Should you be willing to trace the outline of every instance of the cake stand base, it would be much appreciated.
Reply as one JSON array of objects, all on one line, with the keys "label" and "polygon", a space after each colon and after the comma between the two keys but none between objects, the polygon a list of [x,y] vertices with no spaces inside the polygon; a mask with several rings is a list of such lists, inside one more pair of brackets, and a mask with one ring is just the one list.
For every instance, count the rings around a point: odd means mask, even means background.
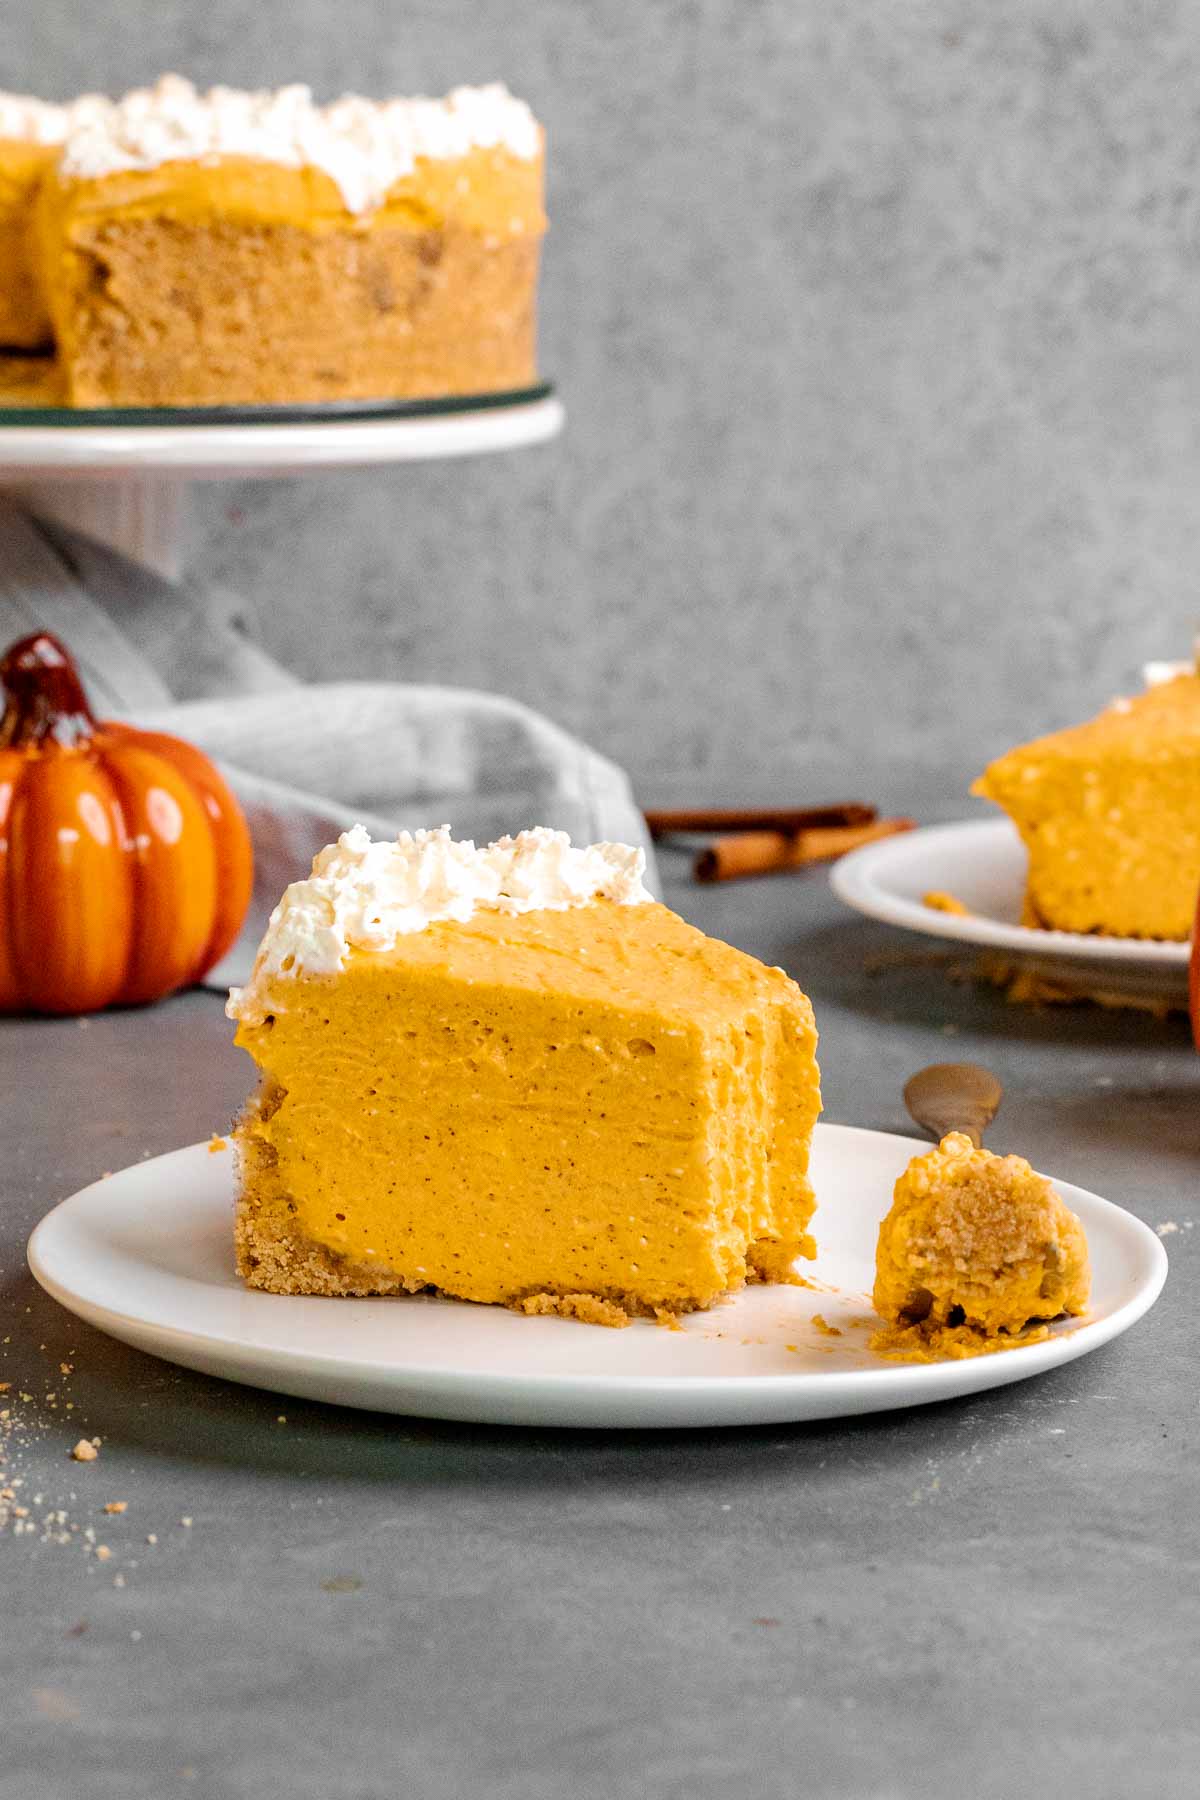
[{"label": "cake stand base", "polygon": [[180,578],[189,484],[188,479],[166,475],[126,474],[119,478],[86,479],[77,476],[67,480],[44,479],[4,485],[36,517],[68,527],[113,549],[168,579]]},{"label": "cake stand base", "polygon": [[91,415],[66,409],[0,408],[0,489],[14,493],[34,514],[84,533],[166,577],[180,575],[188,483],[197,480],[239,480],[308,475],[332,468],[374,467],[506,451],[547,442],[560,432],[565,414],[549,383],[513,394],[353,408],[257,408],[240,420],[160,409]]}]

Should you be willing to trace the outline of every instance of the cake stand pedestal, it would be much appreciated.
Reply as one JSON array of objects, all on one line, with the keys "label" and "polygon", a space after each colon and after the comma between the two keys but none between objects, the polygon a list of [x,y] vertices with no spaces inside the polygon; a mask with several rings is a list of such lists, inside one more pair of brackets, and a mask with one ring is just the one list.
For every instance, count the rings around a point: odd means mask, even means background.
[{"label": "cake stand pedestal", "polygon": [[269,478],[303,475],[325,469],[363,467],[491,453],[539,444],[557,436],[565,419],[561,404],[547,385],[515,394],[438,401],[318,407],[91,412],[62,409],[11,408],[0,411],[0,490],[11,492],[35,514],[84,533],[169,578],[180,574],[189,485],[194,481]]},{"label": "cake stand pedestal", "polygon": [[3,476],[3,491],[10,493],[34,516],[68,527],[118,551],[157,573],[175,580],[182,574],[182,553],[188,513],[188,478],[133,475],[95,479],[80,475],[68,480],[50,478],[33,481],[10,481],[6,470]]}]

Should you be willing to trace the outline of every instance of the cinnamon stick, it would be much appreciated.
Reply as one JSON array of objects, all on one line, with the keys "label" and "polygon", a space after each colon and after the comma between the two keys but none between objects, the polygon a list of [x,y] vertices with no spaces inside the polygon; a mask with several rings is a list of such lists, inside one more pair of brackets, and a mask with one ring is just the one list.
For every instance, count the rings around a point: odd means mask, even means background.
[{"label": "cinnamon stick", "polygon": [[791,834],[776,831],[746,832],[716,840],[696,857],[693,873],[700,882],[718,882],[776,872],[836,858],[863,845],[914,828],[916,821],[906,818],[890,818],[854,825],[815,827]]},{"label": "cinnamon stick", "polygon": [[650,809],[644,815],[653,838],[686,833],[711,833],[773,832],[793,835],[806,829],[867,824],[877,818],[877,809],[864,803],[844,802],[809,808],[738,808]]}]

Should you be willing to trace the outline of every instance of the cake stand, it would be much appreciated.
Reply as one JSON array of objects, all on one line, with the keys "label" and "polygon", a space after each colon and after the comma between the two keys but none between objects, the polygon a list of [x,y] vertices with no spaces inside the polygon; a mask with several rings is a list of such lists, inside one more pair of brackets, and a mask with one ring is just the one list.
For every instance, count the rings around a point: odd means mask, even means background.
[{"label": "cake stand", "polygon": [[413,402],[344,402],[315,405],[231,408],[102,410],[24,407],[0,408],[0,490],[12,493],[37,515],[79,530],[165,576],[179,576],[188,487],[195,481],[297,476],[325,469],[375,466],[495,452],[542,443],[560,432],[565,414],[549,383],[514,392]]}]

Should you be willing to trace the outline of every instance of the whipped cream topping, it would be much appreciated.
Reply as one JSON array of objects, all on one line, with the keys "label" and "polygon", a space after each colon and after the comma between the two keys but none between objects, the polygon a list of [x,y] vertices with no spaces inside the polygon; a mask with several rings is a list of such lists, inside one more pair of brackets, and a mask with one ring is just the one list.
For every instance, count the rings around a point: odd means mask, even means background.
[{"label": "whipped cream topping", "polygon": [[166,162],[238,155],[293,167],[316,166],[335,181],[350,212],[363,213],[381,204],[394,184],[412,172],[418,157],[445,159],[462,156],[474,148],[504,147],[525,160],[538,155],[541,132],[528,106],[500,84],[457,88],[443,99],[415,98],[380,102],[349,95],[327,106],[317,105],[307,85],[251,92],[218,86],[202,94],[182,76],[166,75],[152,88],[131,91],[119,102],[83,120],[67,132],[61,168],[67,176],[88,179],[122,171],[150,169]]},{"label": "whipped cream topping", "polygon": [[438,920],[468,921],[478,910],[514,914],[573,908],[601,897],[628,906],[652,900],[644,885],[645,855],[641,849],[611,842],[575,848],[566,834],[542,827],[478,848],[470,841],[454,841],[448,827],[400,834],[394,842],[374,842],[363,826],[356,826],[316,855],[309,878],[290,885],[272,914],[247,988],[231,990],[226,1012],[230,1018],[259,1023],[265,1015],[265,990],[275,976],[336,973],[351,950],[387,951],[400,936],[421,931]]},{"label": "whipped cream topping", "polygon": [[82,126],[104,114],[112,104],[100,95],[84,95],[67,105],[47,102],[32,96],[0,92],[0,138],[47,146],[60,145],[75,126]]},{"label": "whipped cream topping", "polygon": [[1165,684],[1181,676],[1196,674],[1196,661],[1151,661],[1143,665],[1143,679],[1147,689]]},{"label": "whipped cream topping", "polygon": [[[1182,676],[1194,676],[1200,673],[1200,633],[1194,641],[1193,654],[1191,660],[1153,660],[1143,664],[1142,673],[1145,691],[1164,685]],[[1122,714],[1132,711],[1133,702],[1128,696],[1118,695],[1111,702],[1108,710]]]}]

